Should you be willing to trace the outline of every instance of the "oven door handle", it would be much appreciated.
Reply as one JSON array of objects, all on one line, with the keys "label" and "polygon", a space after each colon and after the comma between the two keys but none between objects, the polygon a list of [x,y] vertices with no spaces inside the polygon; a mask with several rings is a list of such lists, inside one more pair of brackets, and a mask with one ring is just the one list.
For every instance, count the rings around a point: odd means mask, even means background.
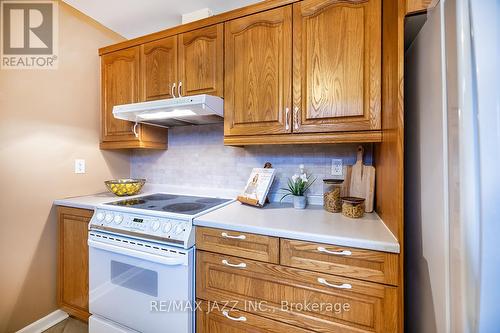
[{"label": "oven door handle", "polygon": [[118,254],[125,255],[136,258],[142,259],[150,262],[154,262],[159,264],[172,266],[181,265],[187,265],[187,255],[186,258],[166,257],[161,256],[150,253],[139,251],[132,249],[127,248],[101,242],[90,239],[88,239],[88,246],[94,248],[99,249]]}]

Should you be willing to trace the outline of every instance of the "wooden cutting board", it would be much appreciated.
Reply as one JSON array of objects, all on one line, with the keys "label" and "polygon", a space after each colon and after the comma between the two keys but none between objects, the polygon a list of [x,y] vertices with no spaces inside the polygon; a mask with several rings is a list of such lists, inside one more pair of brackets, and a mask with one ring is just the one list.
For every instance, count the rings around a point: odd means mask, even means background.
[{"label": "wooden cutting board", "polygon": [[351,166],[346,166],[344,170],[345,179],[344,184],[344,193],[348,196],[364,198],[365,200],[365,212],[372,212],[374,204],[375,171],[375,167],[363,164],[363,158],[364,150],[362,146],[359,146],[357,153],[357,160],[355,164]]}]

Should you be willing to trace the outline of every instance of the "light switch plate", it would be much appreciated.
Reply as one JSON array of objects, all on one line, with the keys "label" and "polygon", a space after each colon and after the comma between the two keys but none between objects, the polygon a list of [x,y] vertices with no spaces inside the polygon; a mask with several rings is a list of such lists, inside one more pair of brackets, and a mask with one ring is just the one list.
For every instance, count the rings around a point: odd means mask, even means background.
[{"label": "light switch plate", "polygon": [[332,159],[331,170],[331,175],[340,177],[343,176],[343,163],[342,159]]},{"label": "light switch plate", "polygon": [[75,174],[84,174],[85,172],[85,160],[83,159],[75,159],[74,170]]}]

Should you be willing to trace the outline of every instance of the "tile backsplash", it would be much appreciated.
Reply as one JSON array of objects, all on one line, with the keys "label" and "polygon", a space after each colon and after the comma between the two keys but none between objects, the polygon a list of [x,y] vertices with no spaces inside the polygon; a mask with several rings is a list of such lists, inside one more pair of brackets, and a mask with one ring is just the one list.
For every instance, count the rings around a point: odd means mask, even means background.
[{"label": "tile backsplash", "polygon": [[[344,164],[353,164],[356,159],[356,152],[357,144],[317,145],[277,145],[238,147],[223,146],[223,124],[214,125],[177,127],[169,129],[168,151],[146,151],[136,150],[131,157],[131,176],[135,178],[146,178],[150,184],[164,184],[189,187],[200,187],[220,189],[243,189],[253,167],[262,167],[266,162],[270,162],[277,171],[276,178],[271,189],[271,193],[275,197],[280,193],[279,189],[286,186],[287,178],[298,172],[299,165],[304,164],[308,173],[312,173],[317,179],[307,194],[321,197],[323,192],[322,179],[331,177],[331,159],[336,158],[342,159]],[[371,164],[371,145],[365,145],[365,163]]]}]

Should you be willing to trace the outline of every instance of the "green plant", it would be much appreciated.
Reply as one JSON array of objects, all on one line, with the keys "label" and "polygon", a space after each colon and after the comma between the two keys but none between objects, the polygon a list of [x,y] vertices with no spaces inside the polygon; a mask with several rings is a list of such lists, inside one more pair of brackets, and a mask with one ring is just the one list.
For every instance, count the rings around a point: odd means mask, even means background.
[{"label": "green plant", "polygon": [[280,198],[280,202],[286,197],[290,195],[297,196],[303,196],[305,193],[312,185],[316,179],[316,177],[310,181],[311,175],[308,176],[305,172],[300,175],[296,174],[289,178],[287,182],[288,182],[288,188],[281,188],[281,190],[288,192]]}]

